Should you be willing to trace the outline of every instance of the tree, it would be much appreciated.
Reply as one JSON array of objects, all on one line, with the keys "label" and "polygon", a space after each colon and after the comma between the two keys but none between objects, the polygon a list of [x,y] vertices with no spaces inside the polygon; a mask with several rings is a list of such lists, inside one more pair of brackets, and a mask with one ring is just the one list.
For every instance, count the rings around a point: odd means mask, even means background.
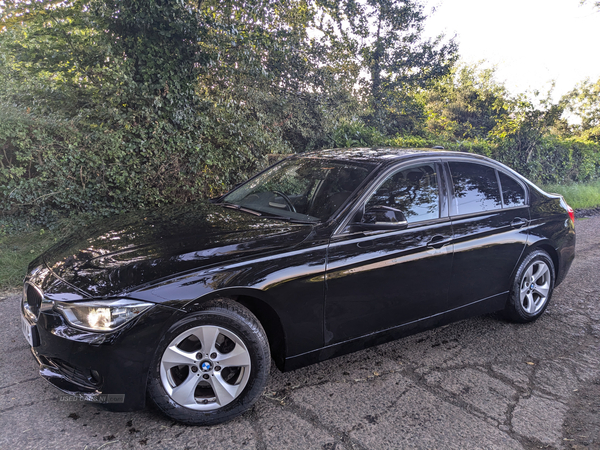
[{"label": "tree", "polygon": [[[595,7],[600,10],[600,1],[595,0],[595,1],[590,2],[593,3],[594,7]],[[588,3],[588,0],[581,0],[581,3],[582,5]]]},{"label": "tree", "polygon": [[268,0],[228,1],[117,0],[35,1],[14,0],[3,12],[0,40],[2,58],[0,98],[7,125],[0,127],[0,146],[6,149],[0,172],[0,195],[5,211],[29,211],[46,221],[46,214],[62,212],[111,212],[216,195],[265,165],[267,154],[318,147],[327,141],[329,132],[354,102],[348,88],[348,70],[330,58],[330,49],[307,33],[315,14],[315,6],[303,0],[282,3]]},{"label": "tree", "polygon": [[595,141],[600,142],[600,79],[594,83],[588,79],[578,85],[564,97],[563,101],[567,104],[566,110],[579,120],[579,124],[575,125],[576,132],[584,137]]},{"label": "tree", "polygon": [[489,132],[489,138],[498,145],[496,157],[516,170],[535,180],[556,181],[560,167],[551,159],[562,160],[553,147],[554,143],[552,137],[554,130],[562,125],[562,117],[565,106],[562,101],[555,103],[552,99],[552,89],[543,96],[538,92],[534,92],[533,99],[524,94],[517,95],[507,100],[507,107],[508,113],[498,120],[495,127]]},{"label": "tree", "polygon": [[449,74],[435,82],[431,88],[422,91],[421,96],[424,102],[427,116],[426,129],[429,133],[443,136],[451,140],[456,139],[460,140],[473,138],[486,139],[490,131],[496,126],[497,122],[503,120],[508,114],[509,100],[510,96],[504,85],[495,80],[495,68],[484,68],[481,63],[476,65],[461,64],[451,70]]},{"label": "tree", "polygon": [[427,18],[422,4],[414,0],[367,0],[360,2],[346,0],[332,5],[328,2],[324,11],[328,14],[327,20],[322,20],[321,30],[333,41],[342,42],[344,46],[353,49],[358,56],[357,63],[364,75],[360,80],[362,91],[361,96],[366,100],[369,109],[365,117],[368,123],[375,126],[383,133],[392,134],[403,130],[411,121],[410,116],[418,111],[417,104],[411,99],[415,89],[427,87],[432,82],[448,73],[456,58],[457,44],[452,40],[444,43],[444,37],[440,36],[435,39],[426,39],[422,37],[424,22]]},{"label": "tree", "polygon": [[118,62],[113,58],[113,64],[107,64],[106,60],[111,57],[102,32],[103,24],[89,12],[88,6],[81,1],[33,1],[5,0],[4,8],[0,17],[0,43],[2,50],[5,81],[0,88],[4,98],[9,98],[14,104],[29,107],[46,115],[58,109],[70,116],[76,115],[100,97],[111,96],[105,89],[116,84],[110,80],[117,74],[114,70]]}]

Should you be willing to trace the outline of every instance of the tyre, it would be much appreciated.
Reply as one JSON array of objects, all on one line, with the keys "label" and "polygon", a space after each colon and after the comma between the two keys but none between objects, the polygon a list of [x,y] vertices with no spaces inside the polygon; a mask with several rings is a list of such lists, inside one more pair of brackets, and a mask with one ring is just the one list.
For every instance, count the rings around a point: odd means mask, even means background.
[{"label": "tyre", "polygon": [[268,341],[263,328],[254,315],[246,308],[230,300],[220,299],[209,304],[201,311],[193,313],[173,325],[161,340],[150,367],[148,390],[149,397],[163,413],[180,423],[198,425],[213,425],[229,420],[241,414],[257,401],[264,390],[270,370],[270,353]]},{"label": "tyre", "polygon": [[503,315],[510,320],[521,323],[525,323],[534,321],[542,315],[546,309],[551,298],[554,286],[555,278],[555,271],[553,262],[549,255],[543,250],[536,250],[528,255],[521,263],[517,271],[511,287],[510,296],[506,308]]}]

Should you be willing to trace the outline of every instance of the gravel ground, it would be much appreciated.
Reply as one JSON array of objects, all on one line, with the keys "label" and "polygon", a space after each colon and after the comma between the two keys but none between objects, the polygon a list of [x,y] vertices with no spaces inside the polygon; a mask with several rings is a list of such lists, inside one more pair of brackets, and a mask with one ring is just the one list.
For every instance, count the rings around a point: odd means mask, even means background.
[{"label": "gravel ground", "polygon": [[575,217],[578,218],[587,218],[596,216],[600,215],[600,207],[596,207],[596,208],[585,209],[581,209],[575,210]]},{"label": "gravel ground", "polygon": [[546,314],[533,324],[517,325],[489,316],[468,320],[284,374],[273,369],[267,391],[251,411],[228,423],[208,428],[181,426],[150,409],[132,413],[111,413],[94,404],[69,401],[38,376],[35,363],[22,336],[18,311],[19,291],[0,292],[0,317],[6,325],[0,329],[0,441],[0,449],[44,448],[77,449],[303,449],[526,449],[543,448],[566,449],[600,449],[600,288],[598,284],[600,261],[600,216],[577,219],[577,256],[568,278],[556,290]]}]

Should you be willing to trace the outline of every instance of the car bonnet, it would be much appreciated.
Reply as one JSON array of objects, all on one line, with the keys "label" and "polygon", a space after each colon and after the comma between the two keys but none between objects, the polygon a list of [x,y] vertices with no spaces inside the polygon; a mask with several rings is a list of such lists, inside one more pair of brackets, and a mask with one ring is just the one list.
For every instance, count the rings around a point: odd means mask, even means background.
[{"label": "car bonnet", "polygon": [[204,202],[126,214],[104,221],[68,237],[42,255],[41,259],[48,270],[39,272],[47,274],[43,280],[36,280],[36,284],[51,298],[67,291],[73,292],[65,299],[87,297],[108,297],[120,295],[157,280],[230,260],[235,261],[291,247],[303,241],[314,227],[309,224],[294,224],[266,218]]}]

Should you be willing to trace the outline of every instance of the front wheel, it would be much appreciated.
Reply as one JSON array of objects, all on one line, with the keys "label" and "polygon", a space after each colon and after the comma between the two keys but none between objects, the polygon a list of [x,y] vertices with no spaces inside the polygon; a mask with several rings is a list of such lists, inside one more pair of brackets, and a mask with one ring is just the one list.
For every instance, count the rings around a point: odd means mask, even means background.
[{"label": "front wheel", "polygon": [[541,250],[536,250],[527,256],[520,265],[517,272],[511,288],[510,297],[504,313],[507,318],[513,321],[523,323],[534,321],[542,315],[547,307],[553,291],[555,279],[555,273],[553,261],[545,251]]},{"label": "front wheel", "polygon": [[260,397],[266,384],[270,368],[270,352],[267,338],[264,330],[254,315],[244,307],[226,298],[211,303],[203,310],[192,314],[173,325],[161,340],[150,369],[148,392],[150,397],[160,410],[173,419],[186,424],[211,425],[226,421],[244,412]]}]

